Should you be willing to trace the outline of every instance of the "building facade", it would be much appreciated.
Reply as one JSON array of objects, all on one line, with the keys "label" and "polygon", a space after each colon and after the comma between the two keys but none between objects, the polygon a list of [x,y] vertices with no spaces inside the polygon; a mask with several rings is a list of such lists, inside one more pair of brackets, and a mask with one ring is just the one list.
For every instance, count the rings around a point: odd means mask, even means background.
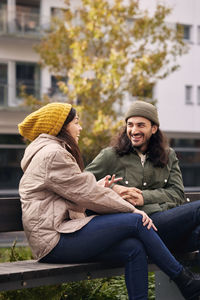
[{"label": "building facade", "polygon": [[20,162],[25,148],[25,144],[22,139],[18,134],[17,124],[22,121],[29,111],[22,105],[23,101],[21,97],[22,86],[26,87],[26,93],[38,97],[44,94],[49,94],[59,96],[57,88],[55,85],[55,77],[49,73],[47,68],[41,68],[39,64],[39,57],[34,48],[40,40],[41,37],[49,26],[52,17],[59,12],[60,8],[64,7],[64,1],[40,0],[1,0],[0,3],[0,194],[16,193],[19,180],[22,174],[20,167]]},{"label": "building facade", "polygon": [[[45,94],[63,98],[57,89],[55,77],[45,68],[40,69],[39,57],[34,48],[50,24],[51,17],[60,13],[60,9],[64,7],[64,0],[0,0],[0,7],[0,189],[1,193],[15,192],[22,173],[20,166],[20,161],[26,145],[18,134],[17,125],[27,114],[27,110],[22,105],[21,90],[24,85],[28,94],[39,97]],[[200,17],[198,13],[200,9],[200,4],[198,0],[165,0],[164,3],[172,7],[172,13],[169,17],[168,22],[182,24],[184,29],[184,38],[190,48],[190,52],[179,59],[180,69],[164,80],[158,82],[154,90],[154,96],[158,101],[158,107],[160,118],[161,128],[168,136],[179,157],[186,189],[200,189],[200,71],[200,29]],[[141,5],[145,8],[152,10],[157,0],[141,0]]]},{"label": "building facade", "polygon": [[[172,8],[172,12],[166,21],[173,24],[181,24],[183,28],[184,41],[188,44],[189,50],[188,54],[182,56],[178,61],[180,66],[179,70],[173,73],[165,79],[158,82],[154,91],[154,97],[158,100],[157,104],[160,118],[161,128],[169,137],[171,146],[175,149],[179,158],[184,181],[186,188],[191,190],[200,189],[200,67],[200,16],[198,12],[200,11],[200,1],[196,0],[186,1],[188,0],[162,0],[163,3]],[[146,8],[152,10],[157,0],[142,0],[142,5]]]}]

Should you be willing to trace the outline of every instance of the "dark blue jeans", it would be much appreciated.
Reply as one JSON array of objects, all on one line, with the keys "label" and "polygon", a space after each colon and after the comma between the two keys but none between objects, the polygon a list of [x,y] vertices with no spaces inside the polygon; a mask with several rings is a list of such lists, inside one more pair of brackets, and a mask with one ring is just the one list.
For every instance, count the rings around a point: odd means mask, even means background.
[{"label": "dark blue jeans", "polygon": [[170,250],[175,250],[181,252],[200,250],[200,200],[185,204],[184,204],[175,208],[170,209],[166,211],[154,213],[150,216],[158,229],[158,233],[161,238]]},{"label": "dark blue jeans", "polygon": [[98,261],[110,263],[115,262],[125,266],[125,279],[130,300],[147,300],[148,296],[148,269],[147,256],[161,268],[167,275],[173,279],[181,272],[182,266],[171,254],[157,234],[153,229],[148,230],[142,223],[142,216],[138,214],[128,213],[120,213],[118,214],[112,214],[94,217],[91,221],[80,230],[73,233],[61,234],[60,240],[54,249],[45,257],[40,261],[50,263],[68,263],[91,262]]}]

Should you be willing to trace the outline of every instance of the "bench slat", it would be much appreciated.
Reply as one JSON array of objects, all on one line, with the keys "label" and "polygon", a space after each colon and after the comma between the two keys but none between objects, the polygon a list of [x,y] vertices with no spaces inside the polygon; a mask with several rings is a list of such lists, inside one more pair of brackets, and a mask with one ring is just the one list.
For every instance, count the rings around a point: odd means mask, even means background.
[{"label": "bench slat", "polygon": [[185,192],[186,199],[189,199],[191,201],[195,201],[200,200],[200,192]]},{"label": "bench slat", "polygon": [[0,290],[10,290],[26,288],[39,286],[43,285],[58,284],[66,282],[76,281],[88,279],[99,278],[122,275],[124,272],[124,268],[119,266],[115,266],[107,265],[100,263],[76,264],[49,264],[39,263],[33,260],[27,261],[20,261],[9,263],[1,263],[0,280]]},{"label": "bench slat", "polygon": [[[100,263],[67,264],[50,264],[40,263],[35,260],[29,260],[27,261],[22,261],[1,263],[0,276],[0,291],[12,290],[35,287],[40,286],[58,284],[75,281],[90,279],[110,277],[115,276],[119,276],[124,274],[124,268],[120,266],[108,264]],[[184,261],[193,265],[195,265],[197,261],[197,253],[189,254],[190,255],[185,254]],[[155,264],[149,262],[148,266],[149,272],[156,272],[160,270]]]}]

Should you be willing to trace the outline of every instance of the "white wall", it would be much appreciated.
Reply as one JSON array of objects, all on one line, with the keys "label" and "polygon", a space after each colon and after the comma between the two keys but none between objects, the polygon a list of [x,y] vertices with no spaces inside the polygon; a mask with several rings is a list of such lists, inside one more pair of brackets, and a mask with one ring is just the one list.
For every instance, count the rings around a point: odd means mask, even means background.
[{"label": "white wall", "polygon": [[[200,105],[197,104],[197,86],[200,86],[200,46],[197,39],[197,27],[200,26],[200,0],[166,0],[162,2],[173,8],[172,13],[168,18],[167,21],[174,23],[179,23],[187,25],[192,25],[192,40],[189,44],[190,49],[188,54],[184,55],[179,59],[180,69],[165,79],[158,82],[155,91],[155,96],[158,100],[158,107],[161,125],[161,128],[166,131],[177,132],[189,132],[199,133],[200,137]],[[185,85],[189,85],[193,86],[193,105],[185,104]],[[141,6],[152,9],[157,1],[155,0],[141,0]]]},{"label": "white wall", "polygon": [[[172,22],[178,22],[183,24],[192,25],[192,40],[189,44],[189,53],[185,55],[179,60],[180,66],[180,70],[174,73],[158,84],[157,91],[157,97],[159,101],[158,107],[162,126],[163,129],[168,131],[191,132],[200,133],[200,106],[197,102],[197,86],[200,86],[200,46],[197,39],[197,28],[200,24],[200,1],[196,0],[171,0],[166,3],[174,3],[174,9],[172,14],[168,20]],[[185,103],[185,86],[190,84],[193,88],[192,101],[194,105],[189,105]]]},{"label": "white wall", "polygon": [[6,38],[0,41],[0,60],[9,61],[7,60],[24,61],[37,62],[39,59],[39,57],[33,49],[33,45],[37,42],[33,41],[31,41],[24,39],[10,39]]}]

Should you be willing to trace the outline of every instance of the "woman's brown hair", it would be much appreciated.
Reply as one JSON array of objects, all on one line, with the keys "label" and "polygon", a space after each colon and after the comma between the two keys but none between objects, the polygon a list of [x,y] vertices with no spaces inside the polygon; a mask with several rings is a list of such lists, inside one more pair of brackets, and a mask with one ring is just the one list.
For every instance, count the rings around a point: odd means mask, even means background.
[{"label": "woman's brown hair", "polygon": [[76,160],[81,170],[82,172],[84,168],[84,165],[81,153],[77,143],[67,130],[67,125],[75,118],[76,114],[76,110],[73,108],[72,107],[60,131],[57,136],[59,138],[63,140],[66,144],[66,148],[73,156]]}]

